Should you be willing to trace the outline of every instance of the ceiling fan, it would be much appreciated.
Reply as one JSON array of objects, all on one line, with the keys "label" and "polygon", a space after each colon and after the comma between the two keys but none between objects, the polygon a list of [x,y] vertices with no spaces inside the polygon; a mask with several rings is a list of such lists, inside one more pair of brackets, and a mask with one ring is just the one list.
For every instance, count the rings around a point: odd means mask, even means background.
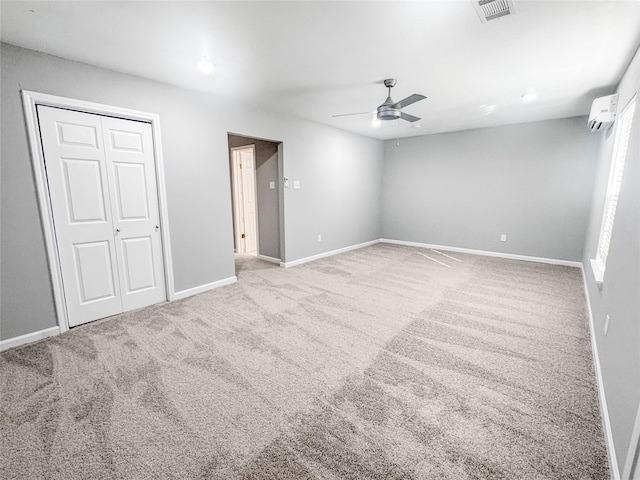
[{"label": "ceiling fan", "polygon": [[[390,94],[391,88],[396,85],[396,79],[384,79],[384,84],[388,89],[388,96],[385,102],[381,105],[377,107],[377,117],[380,120],[393,120],[401,118],[402,119],[411,122],[419,121],[421,118],[401,112],[402,108],[427,98],[426,96],[418,94],[413,94],[398,102],[394,102]],[[357,113],[333,115],[333,117],[368,114],[376,112],[361,112]]]}]

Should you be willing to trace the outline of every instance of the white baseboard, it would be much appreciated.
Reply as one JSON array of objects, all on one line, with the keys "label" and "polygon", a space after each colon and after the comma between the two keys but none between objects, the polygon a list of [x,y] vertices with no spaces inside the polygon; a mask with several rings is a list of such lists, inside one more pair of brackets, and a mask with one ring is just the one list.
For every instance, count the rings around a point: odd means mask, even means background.
[{"label": "white baseboard", "polygon": [[178,300],[182,299],[201,293],[217,288],[235,283],[237,280],[237,276],[233,276],[224,279],[206,284],[188,289],[177,292],[175,292],[174,296],[174,300]]},{"label": "white baseboard", "polygon": [[257,257],[259,259],[267,261],[273,263],[280,264],[281,262],[281,260],[276,258],[258,254]]},{"label": "white baseboard", "polygon": [[287,268],[306,263],[322,258],[331,256],[353,250],[358,249],[379,243],[381,241],[378,239],[366,242],[330,251],[296,260],[289,262],[281,262],[280,266]]},{"label": "white baseboard", "polygon": [[584,266],[581,266],[581,270],[589,320],[589,327],[593,358],[597,385],[599,397],[600,411],[602,419],[611,477],[612,480],[620,480],[620,475],[608,411],[599,358],[595,332],[595,328],[586,276],[584,270]]},{"label": "white baseboard", "polygon": [[541,263],[574,267],[581,268],[582,266],[581,262],[547,258],[541,257],[536,257],[505,253],[479,250],[430,244],[381,238],[379,241],[385,243],[395,244],[423,248],[433,249],[454,252],[464,253],[476,255],[495,257]]},{"label": "white baseboard", "polygon": [[[59,326],[49,328],[20,336],[0,341],[0,352],[12,348],[26,344],[35,342],[49,337],[59,335],[61,331]],[[237,282],[237,277],[233,276],[225,279],[178,292],[175,292],[173,300],[177,300],[185,298],[213,289]]]},{"label": "white baseboard", "polygon": [[23,335],[5,340],[0,341],[0,351],[2,351],[29,343],[31,343],[53,336],[60,335],[60,328],[56,326],[42,330]]},{"label": "white baseboard", "polygon": [[[635,456],[640,442],[640,404],[635,418],[634,427],[632,431],[631,441],[629,447],[623,471],[623,479],[627,479],[632,480],[632,472],[634,465]],[[640,473],[637,469],[640,469],[640,463],[636,466],[636,477]]]}]

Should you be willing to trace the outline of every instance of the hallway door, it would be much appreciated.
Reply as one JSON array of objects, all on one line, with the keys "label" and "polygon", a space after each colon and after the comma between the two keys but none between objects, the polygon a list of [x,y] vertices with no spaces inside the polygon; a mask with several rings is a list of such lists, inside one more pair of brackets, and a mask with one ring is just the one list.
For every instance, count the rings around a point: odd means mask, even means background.
[{"label": "hallway door", "polygon": [[235,195],[234,193],[236,220],[235,218],[236,229],[237,247],[238,253],[257,253],[257,216],[256,193],[255,162],[255,150],[254,146],[248,146],[233,149],[233,160],[235,181],[234,185]]}]

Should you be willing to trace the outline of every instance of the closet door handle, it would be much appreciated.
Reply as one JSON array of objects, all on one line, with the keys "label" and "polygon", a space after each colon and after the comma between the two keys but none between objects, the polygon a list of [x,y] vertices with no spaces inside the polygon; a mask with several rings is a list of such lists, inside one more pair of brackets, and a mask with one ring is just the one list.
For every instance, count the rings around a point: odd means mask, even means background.
[{"label": "closet door handle", "polygon": [[117,227],[115,231],[116,233],[116,234],[120,232],[120,229],[118,228]]}]

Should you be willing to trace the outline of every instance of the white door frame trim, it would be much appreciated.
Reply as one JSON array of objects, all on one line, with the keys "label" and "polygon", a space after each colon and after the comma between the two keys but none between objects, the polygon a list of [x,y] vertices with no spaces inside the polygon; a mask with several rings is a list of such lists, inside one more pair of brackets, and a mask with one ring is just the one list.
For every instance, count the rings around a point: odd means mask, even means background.
[{"label": "white door frame trim", "polygon": [[25,118],[40,212],[44,234],[54,297],[54,301],[60,333],[63,333],[69,329],[69,322],[64,293],[61,268],[50,200],[49,187],[47,180],[36,107],[41,105],[144,122],[151,124],[156,168],[156,179],[162,236],[163,258],[167,296],[169,301],[175,300],[175,290],[173,272],[165,181],[160,132],[160,117],[156,114],[63,97],[23,90],[22,95]]}]

